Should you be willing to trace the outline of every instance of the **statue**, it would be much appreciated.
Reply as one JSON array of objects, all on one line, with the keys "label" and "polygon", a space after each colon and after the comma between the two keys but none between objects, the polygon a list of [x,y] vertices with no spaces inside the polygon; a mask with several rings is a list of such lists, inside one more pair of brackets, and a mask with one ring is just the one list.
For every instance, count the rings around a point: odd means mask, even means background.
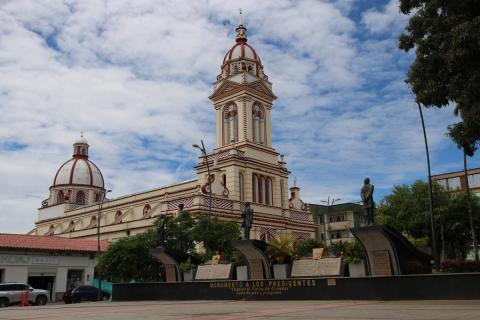
[{"label": "statue", "polygon": [[244,230],[244,235],[243,239],[245,240],[249,240],[250,238],[250,231],[252,227],[253,221],[253,210],[250,206],[250,202],[246,202],[244,210],[243,210],[241,215],[243,219],[242,227]]},{"label": "statue", "polygon": [[369,225],[373,225],[374,223],[374,218],[375,204],[373,199],[374,185],[370,184],[370,180],[368,177],[364,179],[364,184],[361,190],[361,198],[363,202],[363,205],[367,219],[367,224]]}]

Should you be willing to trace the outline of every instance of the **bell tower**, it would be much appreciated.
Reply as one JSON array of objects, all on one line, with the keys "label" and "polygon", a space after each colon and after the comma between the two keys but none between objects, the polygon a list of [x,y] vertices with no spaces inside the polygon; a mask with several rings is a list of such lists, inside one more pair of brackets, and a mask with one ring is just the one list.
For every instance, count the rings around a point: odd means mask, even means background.
[{"label": "bell tower", "polygon": [[216,111],[216,126],[217,148],[228,148],[232,146],[237,146],[242,143],[250,143],[262,148],[272,148],[271,140],[271,118],[270,114],[273,102],[276,98],[272,91],[272,84],[268,81],[268,77],[264,72],[262,63],[254,48],[247,43],[247,29],[241,23],[236,29],[236,43],[226,54],[222,62],[221,71],[214,85],[214,93],[210,96]]},{"label": "bell tower", "polygon": [[[254,211],[259,214],[262,212],[277,216],[285,216],[292,208],[288,195],[288,171],[283,157],[272,147],[272,134],[271,111],[276,97],[272,90],[272,85],[264,71],[262,61],[253,47],[248,44],[246,27],[241,23],[236,29],[235,45],[225,53],[221,66],[221,71],[213,85],[213,92],[210,97],[213,104],[216,116],[216,147],[208,157],[208,164],[211,178],[208,178],[206,162],[200,158],[197,170],[202,193],[206,194],[211,190],[216,199],[221,198],[233,202],[233,210],[240,212],[244,202],[250,202]],[[258,219],[262,216],[257,215]]]}]

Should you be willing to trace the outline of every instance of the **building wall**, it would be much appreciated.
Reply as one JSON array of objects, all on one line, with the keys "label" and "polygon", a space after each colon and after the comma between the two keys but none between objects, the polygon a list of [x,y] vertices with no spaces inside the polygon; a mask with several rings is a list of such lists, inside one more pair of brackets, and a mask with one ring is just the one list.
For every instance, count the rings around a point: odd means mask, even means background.
[{"label": "building wall", "polygon": [[82,284],[91,285],[93,280],[94,270],[97,259],[88,253],[73,255],[58,252],[46,253],[42,252],[0,251],[0,269],[4,270],[3,282],[15,282],[28,283],[28,278],[32,276],[54,276],[54,291],[52,296],[60,300],[67,288],[67,276],[69,270],[83,270],[83,278],[79,280]]},{"label": "building wall", "polygon": [[[464,171],[457,171],[455,172],[451,172],[432,176],[432,180],[436,182],[441,185],[449,191],[461,190],[465,191],[467,187]],[[467,170],[469,186],[470,190],[475,194],[480,197],[480,168]]]}]

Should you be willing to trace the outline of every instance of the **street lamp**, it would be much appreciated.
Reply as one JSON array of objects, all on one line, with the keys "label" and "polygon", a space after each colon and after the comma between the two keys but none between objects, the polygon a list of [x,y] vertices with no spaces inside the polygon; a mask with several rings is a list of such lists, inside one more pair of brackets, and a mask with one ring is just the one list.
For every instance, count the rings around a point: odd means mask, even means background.
[{"label": "street lamp", "polygon": [[321,200],[322,203],[326,203],[327,205],[327,214],[324,215],[324,224],[325,244],[326,247],[327,243],[327,232],[326,225],[328,220],[328,240],[330,240],[330,245],[332,245],[332,243],[331,238],[329,233],[330,231],[330,221],[329,219],[330,207],[334,205],[334,203],[341,200],[340,198],[332,198],[332,200],[331,201],[330,196],[328,196],[327,201],[323,200]]},{"label": "street lamp", "polygon": [[201,142],[202,147],[196,144],[193,144],[192,147],[199,149],[202,153],[204,157],[205,162],[207,167],[208,180],[209,186],[209,203],[208,222],[207,227],[209,226],[211,217],[212,205],[212,188],[210,180],[211,179],[209,165],[208,159],[205,147],[202,139]]},{"label": "street lamp", "polygon": [[423,132],[426,153],[428,172],[429,199],[429,208],[430,214],[431,232],[432,254],[434,261],[435,266],[438,267],[438,258],[436,242],[435,230],[433,212],[433,204],[431,171],[429,153],[427,138],[425,126],[422,109],[420,103],[417,102],[418,107],[420,115]]},{"label": "street lamp", "polygon": [[[99,262],[100,252],[100,223],[101,213],[106,195],[106,194],[111,192],[113,190],[105,190],[100,200],[97,215],[97,266]],[[99,267],[98,269],[98,279],[99,283],[98,296],[98,300],[101,300],[101,272]]]}]

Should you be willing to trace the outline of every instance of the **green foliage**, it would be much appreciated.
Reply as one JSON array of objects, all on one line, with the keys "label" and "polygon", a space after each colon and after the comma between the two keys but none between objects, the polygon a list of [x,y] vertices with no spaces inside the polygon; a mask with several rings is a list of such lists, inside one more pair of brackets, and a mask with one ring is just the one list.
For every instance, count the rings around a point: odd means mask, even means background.
[{"label": "green foliage", "polygon": [[[377,222],[390,225],[398,230],[408,238],[413,239],[429,238],[431,230],[430,222],[428,197],[428,184],[419,180],[410,185],[394,186],[392,194],[385,196],[377,209]],[[454,258],[465,259],[471,244],[471,236],[468,218],[468,205],[466,193],[460,192],[449,193],[437,183],[433,183],[433,195],[434,217],[437,245],[445,258]],[[477,201],[472,207],[477,229],[479,225],[480,208]]]},{"label": "green foliage", "polygon": [[167,217],[160,216],[157,220],[156,223],[157,228],[163,225],[163,229],[157,231],[160,235],[164,234],[159,244],[171,250],[181,252],[191,256],[194,252],[195,246],[195,239],[193,234],[193,230],[195,225],[195,221],[188,211],[183,211],[174,219]]},{"label": "green foliage", "polygon": [[190,256],[186,261],[179,264],[179,267],[180,271],[185,272],[187,272],[193,269],[194,268],[194,264],[193,266]]},{"label": "green foliage", "polygon": [[409,70],[407,80],[418,102],[428,107],[443,107],[448,105],[452,102],[456,104],[456,111],[459,111],[467,129],[468,135],[475,141],[480,141],[480,6],[480,2],[475,0],[458,0],[454,1],[434,0],[400,0],[400,10],[405,14],[412,14],[405,33],[399,38],[399,48],[408,51],[415,48],[416,52],[416,58]]},{"label": "green foliage", "polygon": [[207,216],[201,216],[196,220],[195,225],[192,230],[192,238],[198,243],[203,242],[206,252],[202,260],[205,261],[209,260],[214,252],[217,251],[221,254],[224,259],[229,260],[232,258],[233,249],[231,245],[231,241],[240,239],[240,232],[239,225],[234,222],[227,222],[218,220],[217,217],[211,218],[209,223]]},{"label": "green foliage", "polygon": [[268,240],[268,247],[266,251],[266,254],[270,261],[275,262],[279,264],[289,263],[293,254],[295,250],[293,241],[289,233],[281,233],[276,237],[272,239]]},{"label": "green foliage", "polygon": [[348,241],[340,241],[332,243],[327,249],[327,252],[332,255],[339,257],[342,256],[345,262],[350,263],[354,263],[352,264],[358,263],[365,258],[364,254],[364,250],[360,243],[357,241],[352,242]]},{"label": "green foliage", "polygon": [[107,251],[100,256],[98,267],[101,270],[102,274],[114,282],[118,282],[134,280],[141,281],[158,281],[161,268],[159,262],[152,258],[149,251],[158,246],[158,235],[153,229],[147,232],[118,240],[110,245]]},{"label": "green foliage", "polygon": [[456,143],[458,148],[462,150],[467,156],[472,157],[477,149],[477,141],[473,138],[471,133],[469,133],[470,128],[467,127],[464,122],[459,122],[459,123],[448,126],[448,136]]},{"label": "green foliage", "polygon": [[294,255],[299,258],[302,257],[311,256],[312,254],[312,250],[315,248],[323,247],[322,243],[319,241],[315,239],[307,239],[305,240],[301,240],[296,243],[295,248]]}]

